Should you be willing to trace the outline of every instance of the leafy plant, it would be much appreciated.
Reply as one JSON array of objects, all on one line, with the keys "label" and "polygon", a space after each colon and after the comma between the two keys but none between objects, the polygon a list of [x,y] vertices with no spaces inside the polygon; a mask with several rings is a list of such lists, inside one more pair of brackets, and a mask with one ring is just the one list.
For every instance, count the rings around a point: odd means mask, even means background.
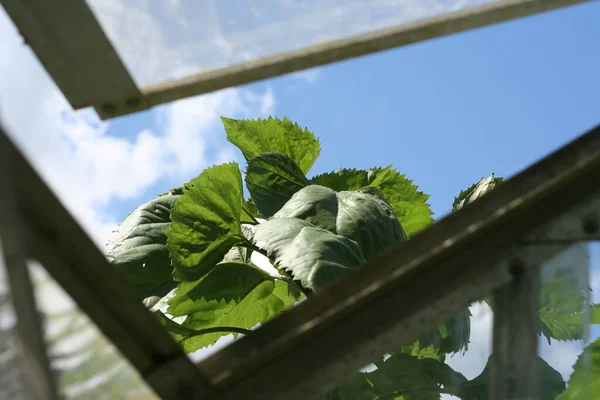
[{"label": "leafy plant", "polygon": [[[312,133],[287,119],[241,120],[222,118],[228,140],[240,149],[247,163],[244,175],[235,162],[210,167],[189,182],[140,206],[125,219],[114,236],[109,258],[138,289],[141,297],[165,327],[188,353],[213,344],[224,335],[247,334],[256,326],[276,316],[398,242],[407,240],[433,222],[428,196],[390,165],[366,170],[342,169],[308,178],[307,174],[320,154],[320,142]],[[466,309],[445,323],[375,362],[376,370],[358,374],[326,397],[344,399],[388,399],[420,400],[439,399],[440,393],[449,393],[466,400],[487,399],[488,367],[478,377],[470,381],[444,363],[446,355],[467,350],[470,336],[470,311]],[[541,331],[548,339],[571,340],[580,339],[581,327],[578,318],[583,315],[582,292],[573,297],[573,282],[564,277],[544,287]],[[457,210],[485,195],[503,180],[491,174],[459,194],[452,207]],[[564,390],[563,377],[541,360],[544,382],[543,399],[553,398]],[[250,198],[244,198],[244,179]],[[568,315],[566,324],[559,320]]]}]

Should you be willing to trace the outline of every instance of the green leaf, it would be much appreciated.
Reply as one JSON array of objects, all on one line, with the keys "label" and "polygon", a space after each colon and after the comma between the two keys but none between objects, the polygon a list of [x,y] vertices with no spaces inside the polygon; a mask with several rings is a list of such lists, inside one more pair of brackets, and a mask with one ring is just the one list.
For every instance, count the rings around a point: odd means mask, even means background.
[{"label": "green leaf", "polygon": [[373,400],[376,396],[372,383],[367,378],[368,374],[360,372],[347,379],[344,383],[328,393],[318,398],[321,400]]},{"label": "green leaf", "polygon": [[278,153],[265,153],[251,159],[248,163],[246,175],[246,184],[253,200],[261,214],[267,217],[273,216],[292,196],[292,195],[310,184],[310,183],[296,163],[286,155]]},{"label": "green leaf", "polygon": [[472,185],[467,189],[460,192],[453,202],[453,210],[456,211],[464,206],[464,205],[469,204],[495,188],[497,185],[503,181],[503,178],[494,176],[493,172],[489,177],[480,179],[478,182]]},{"label": "green leaf", "polygon": [[600,337],[586,347],[573,366],[574,370],[569,380],[567,389],[555,399],[560,400],[600,399]]},{"label": "green leaf", "polygon": [[236,262],[240,263],[251,264],[251,258],[252,250],[244,247],[238,246],[233,246],[229,251],[224,257],[221,263],[230,262]]},{"label": "green leaf", "polygon": [[419,358],[431,358],[436,359],[443,362],[447,356],[445,354],[440,352],[439,347],[435,347],[434,345],[425,346],[425,341],[417,340],[410,344],[406,345],[402,345],[393,352],[392,351],[392,355],[401,353],[410,355]]},{"label": "green leaf", "polygon": [[463,384],[467,381],[465,377],[444,363],[432,358],[420,358],[401,353],[393,355],[383,362],[378,364],[378,369],[367,374],[368,380],[371,381],[378,396],[388,399],[395,398],[401,398],[405,400],[439,400],[442,386],[455,386]]},{"label": "green leaf", "polygon": [[[348,271],[356,268],[366,261],[365,256],[369,258],[381,252],[406,237],[391,207],[383,200],[377,196],[359,191],[337,193],[331,189],[317,185],[311,185],[295,193],[292,197],[269,221],[256,227],[255,240],[258,247],[266,251],[272,262],[279,268],[290,273],[306,287],[317,290]],[[327,259],[319,259],[320,255]]]},{"label": "green leaf", "polygon": [[390,247],[399,241],[406,240],[406,236],[391,206],[378,196],[361,191],[349,192],[345,191],[337,193],[331,189],[318,185],[310,185],[294,194],[290,200],[275,214],[273,218],[296,218],[304,220],[317,227],[325,229],[331,232],[351,239],[359,245],[366,260]]},{"label": "green leaf", "polygon": [[600,304],[593,304],[591,308],[591,322],[589,323],[597,325],[600,324]]},{"label": "green leaf", "polygon": [[584,321],[584,316],[586,295],[585,291],[580,289],[576,277],[568,274],[569,270],[552,277],[549,281],[544,283],[541,288],[540,311],[541,333],[547,338],[549,343],[551,338],[558,340],[580,340],[585,330]]},{"label": "green leaf", "polygon": [[252,199],[245,200],[243,207],[241,221],[243,223],[256,224],[256,219],[264,219],[264,216],[261,215]]},{"label": "green leaf", "polygon": [[[439,360],[422,356],[414,356],[402,353],[395,354],[383,361],[376,363],[377,369],[370,372],[359,372],[339,386],[335,392],[340,396],[336,397],[341,400],[366,400],[389,399],[414,400],[439,400],[442,392],[446,393],[448,388],[458,387],[468,382],[464,376]],[[320,400],[330,399],[321,395]]]},{"label": "green leaf", "polygon": [[300,281],[304,287],[317,290],[349,271],[357,268],[365,262],[362,252],[355,241],[315,226],[303,220],[295,218],[274,218],[264,223],[256,226],[254,239],[257,247],[266,250],[268,256],[277,268],[290,272],[295,280]]},{"label": "green leaf", "polygon": [[[186,320],[180,325],[184,328],[196,330],[226,326],[249,329],[259,323],[263,323],[293,305],[299,298],[290,296],[287,283],[280,280],[275,281],[263,271],[250,265],[246,264],[228,262],[217,265],[210,274],[195,282],[183,282],[175,291],[175,296],[170,300],[167,312],[175,317],[187,315]],[[181,343],[187,352],[192,352],[206,346],[214,344],[220,337],[230,334],[228,332],[217,332],[204,335],[183,338]]]},{"label": "green leaf", "polygon": [[179,196],[167,195],[154,199],[136,208],[119,226],[111,240],[112,247],[108,254],[109,261],[119,270],[124,273],[127,280],[134,284],[144,297],[164,295],[176,286],[171,276],[173,269],[166,246],[167,238],[165,232],[170,225],[170,213]]},{"label": "green leaf", "polygon": [[192,335],[196,332],[192,329],[184,327],[176,322],[167,317],[165,314],[160,311],[153,311],[153,314],[157,317],[159,321],[166,329],[170,333],[174,336],[175,340],[179,341],[181,338]]},{"label": "green leaf", "polygon": [[407,238],[391,206],[383,200],[373,195],[359,191],[350,192],[345,191],[337,193],[338,201],[338,213],[336,221],[337,234],[354,240],[359,246],[366,260],[379,254],[399,241],[403,241]]},{"label": "green leaf", "polygon": [[[485,367],[481,374],[472,380],[459,385],[453,388],[448,393],[458,397],[462,400],[486,400],[490,399],[490,373],[495,355],[491,354]],[[560,373],[553,368],[544,360],[538,356],[538,369],[540,376],[540,400],[553,400],[565,390],[565,383]]]},{"label": "green leaf", "polygon": [[470,318],[471,314],[468,308],[453,317],[443,324],[420,336],[413,344],[406,346],[402,346],[399,350],[409,354],[416,355],[423,350],[433,348],[437,353],[442,355],[450,353],[455,353],[468,350],[471,328]]},{"label": "green leaf", "polygon": [[191,181],[192,185],[189,189],[184,189],[183,193],[172,210],[171,215],[172,224],[166,232],[168,238],[167,245],[172,263],[181,278],[188,281],[197,280],[211,271],[215,266],[235,244],[245,241],[241,226],[241,212],[243,200],[241,172],[235,162],[212,167],[204,171],[196,178]]},{"label": "green leaf", "polygon": [[228,140],[241,150],[247,161],[264,153],[275,152],[287,155],[296,163],[306,175],[320,154],[320,141],[309,131],[285,118],[281,120],[274,118],[250,120],[237,120],[222,117]]},{"label": "green leaf", "polygon": [[344,191],[351,191],[360,189],[369,185],[369,171],[352,169],[339,169],[334,172],[326,173],[313,177],[311,180],[313,184],[330,188],[337,192]]},{"label": "green leaf", "polygon": [[372,178],[369,187],[376,188],[380,190],[386,200],[393,208],[407,236],[411,237],[416,233],[433,223],[432,212],[427,201],[429,196],[419,191],[412,181],[406,178],[405,175],[400,174],[390,166],[382,169],[374,169],[370,171]]},{"label": "green leaf", "polygon": [[277,218],[296,218],[304,220],[315,226],[337,233],[337,226],[338,200],[336,192],[328,188],[316,185],[311,185],[294,194],[290,200],[272,217]]},{"label": "green leaf", "polygon": [[340,169],[330,173],[326,173],[312,178],[313,184],[324,186],[337,191],[353,191],[366,188],[376,189],[392,207],[405,233],[409,237],[433,223],[432,212],[427,202],[429,196],[424,194],[409,180],[390,166],[384,168],[373,168],[368,171],[352,169]]}]

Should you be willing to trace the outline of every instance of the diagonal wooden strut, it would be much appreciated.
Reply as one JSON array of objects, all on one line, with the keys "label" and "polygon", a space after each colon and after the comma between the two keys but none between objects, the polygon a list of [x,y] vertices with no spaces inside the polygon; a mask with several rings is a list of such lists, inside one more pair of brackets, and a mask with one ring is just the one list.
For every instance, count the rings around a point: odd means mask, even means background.
[{"label": "diagonal wooden strut", "polygon": [[27,240],[24,230],[24,224],[13,189],[13,155],[8,148],[0,147],[0,245],[2,251],[14,309],[17,316],[16,329],[20,343],[22,382],[23,393],[26,400],[59,400],[59,395],[47,352],[42,321],[36,302],[33,284],[27,262]]},{"label": "diagonal wooden strut", "polygon": [[144,306],[133,285],[129,284],[114,268],[30,165],[4,131],[0,128],[0,147],[4,153],[10,155],[11,167],[0,172],[11,172],[9,177],[0,177],[4,181],[11,183],[6,189],[12,192],[24,224],[23,228],[31,247],[29,256],[36,258],[108,338],[141,374],[153,389],[164,399],[195,399],[210,400],[216,395],[214,389],[170,336],[159,322]]}]

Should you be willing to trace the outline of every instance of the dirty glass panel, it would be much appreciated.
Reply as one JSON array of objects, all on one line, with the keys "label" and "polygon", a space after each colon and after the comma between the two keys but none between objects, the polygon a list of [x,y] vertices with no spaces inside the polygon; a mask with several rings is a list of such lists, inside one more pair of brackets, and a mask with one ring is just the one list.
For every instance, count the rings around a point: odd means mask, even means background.
[{"label": "dirty glass panel", "polygon": [[[491,297],[472,303],[469,308],[415,341],[379,358],[329,393],[323,394],[318,400],[380,400],[384,399],[405,400],[486,400],[490,399],[490,379],[491,363],[494,357],[492,349],[493,303]],[[600,398],[600,328],[596,323],[600,323],[600,308],[596,310],[589,305],[600,300],[600,249],[586,243],[576,243],[545,262],[540,268],[539,343],[540,400],[567,400]]]},{"label": "dirty glass panel", "polygon": [[16,318],[12,303],[12,301],[1,250],[0,247],[0,400],[20,400],[25,398],[20,359],[22,355],[21,350],[21,345],[16,330]]},{"label": "dirty glass panel", "polygon": [[114,346],[104,336],[89,318],[77,308],[73,301],[42,267],[36,264],[31,264],[31,274],[39,307],[45,319],[47,345],[53,369],[56,373],[59,389],[64,399],[95,400],[129,399],[138,400],[158,399],[136,371]]},{"label": "dirty glass panel", "polygon": [[159,83],[168,79],[179,78],[203,70],[219,68],[246,61],[259,59],[273,54],[294,50],[328,40],[344,38],[397,25],[405,24],[502,0],[321,0],[269,0],[251,1],[229,0],[178,0],[150,1],[128,0],[87,0],[101,25],[138,84],[143,85]]},{"label": "dirty glass panel", "polygon": [[493,314],[489,300],[474,302],[462,312],[448,319],[446,323],[423,335],[410,344],[399,346],[393,351],[380,357],[362,369],[358,373],[330,392],[316,398],[320,400],[364,400],[387,399],[417,400],[440,399],[488,399],[489,385],[488,373],[490,366]]},{"label": "dirty glass panel", "polygon": [[552,370],[548,371],[563,379],[561,394],[555,399],[562,400],[600,398],[600,371],[599,367],[600,351],[600,340],[590,327],[593,317],[591,304],[595,298],[598,303],[598,282],[589,279],[598,275],[598,251],[594,248],[598,245],[582,242],[575,244],[546,262],[541,266],[540,323],[539,352],[542,358]]}]

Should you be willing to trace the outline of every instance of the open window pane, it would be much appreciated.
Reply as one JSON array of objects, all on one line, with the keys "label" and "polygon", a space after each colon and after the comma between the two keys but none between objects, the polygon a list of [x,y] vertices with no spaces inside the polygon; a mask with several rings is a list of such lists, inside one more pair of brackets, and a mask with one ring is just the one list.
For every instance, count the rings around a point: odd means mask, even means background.
[{"label": "open window pane", "polygon": [[349,1],[335,0],[272,0],[250,1],[223,0],[179,1],[149,1],[125,0],[120,2],[100,0],[87,0],[116,49],[138,84],[143,86],[185,76],[194,73],[227,66],[305,47],[328,40],[341,39],[397,25],[405,24],[488,3],[503,2],[498,0],[353,0]]}]

